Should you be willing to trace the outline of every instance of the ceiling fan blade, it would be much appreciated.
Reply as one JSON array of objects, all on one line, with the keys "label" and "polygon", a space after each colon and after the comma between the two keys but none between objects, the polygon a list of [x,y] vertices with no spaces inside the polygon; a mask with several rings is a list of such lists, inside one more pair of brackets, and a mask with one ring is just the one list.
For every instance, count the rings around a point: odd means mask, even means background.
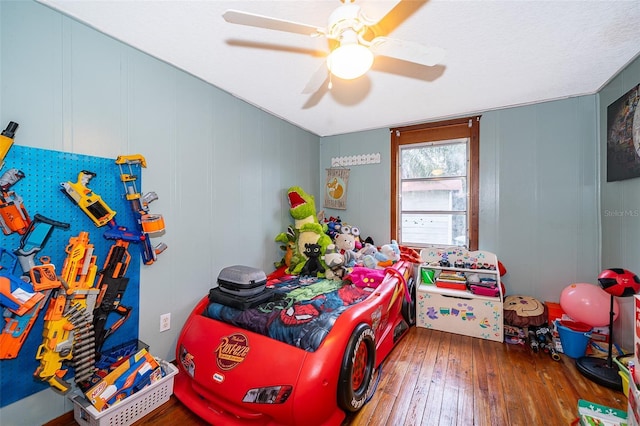
[{"label": "ceiling fan blade", "polygon": [[445,56],[445,52],[443,48],[425,46],[418,43],[384,37],[377,37],[372,40],[370,47],[371,51],[376,55],[385,56],[423,65],[429,66],[433,66],[441,62]]},{"label": "ceiling fan blade", "polygon": [[322,35],[326,33],[325,29],[310,25],[285,20],[229,9],[223,14],[223,18],[230,23],[281,31],[312,36]]},{"label": "ceiling fan blade", "polygon": [[317,92],[321,87],[327,79],[329,74],[326,62],[324,59],[321,65],[313,74],[303,90],[301,94],[311,94]]},{"label": "ceiling fan blade", "polygon": [[361,10],[361,18],[370,26],[379,22],[397,6],[402,0],[386,1],[374,0],[364,1],[357,2],[359,3]]}]

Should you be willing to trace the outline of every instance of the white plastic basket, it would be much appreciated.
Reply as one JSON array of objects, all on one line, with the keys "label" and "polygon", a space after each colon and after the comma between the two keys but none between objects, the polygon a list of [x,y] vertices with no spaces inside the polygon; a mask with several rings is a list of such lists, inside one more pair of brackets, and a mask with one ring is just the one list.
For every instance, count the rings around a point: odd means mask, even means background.
[{"label": "white plastic basket", "polygon": [[166,375],[160,380],[139,391],[106,410],[99,412],[89,403],[83,395],[74,395],[71,399],[74,405],[74,419],[82,426],[127,426],[143,417],[169,400],[173,392],[174,376],[178,373],[178,369],[172,364],[162,360],[158,360]]}]

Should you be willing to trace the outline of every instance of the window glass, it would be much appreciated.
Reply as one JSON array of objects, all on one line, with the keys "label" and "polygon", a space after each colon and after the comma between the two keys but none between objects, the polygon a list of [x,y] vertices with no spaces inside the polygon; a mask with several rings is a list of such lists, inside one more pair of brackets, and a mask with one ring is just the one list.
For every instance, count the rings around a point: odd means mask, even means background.
[{"label": "window glass", "polygon": [[394,167],[392,174],[392,238],[397,240],[400,244],[418,248],[430,246],[460,246],[473,250],[477,249],[478,167],[478,116],[467,119],[463,119],[406,128],[392,129],[392,163]]}]

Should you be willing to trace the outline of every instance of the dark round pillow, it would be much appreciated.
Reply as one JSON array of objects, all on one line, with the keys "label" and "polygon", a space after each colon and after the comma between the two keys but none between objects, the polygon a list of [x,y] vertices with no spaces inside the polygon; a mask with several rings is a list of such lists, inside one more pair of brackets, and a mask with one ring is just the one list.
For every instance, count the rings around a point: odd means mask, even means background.
[{"label": "dark round pillow", "polygon": [[519,327],[536,326],[540,326],[548,322],[548,310],[545,304],[530,296],[516,295],[510,295],[505,298],[504,303],[504,320],[505,324]]}]

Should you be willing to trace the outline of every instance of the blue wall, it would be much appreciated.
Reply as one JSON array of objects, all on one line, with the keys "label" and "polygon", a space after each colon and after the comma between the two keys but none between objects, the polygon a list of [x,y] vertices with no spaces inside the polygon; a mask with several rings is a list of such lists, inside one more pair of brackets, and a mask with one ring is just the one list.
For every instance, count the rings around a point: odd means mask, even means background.
[{"label": "blue wall", "polygon": [[[504,278],[508,294],[527,294],[545,301],[558,301],[561,289],[574,282],[595,282],[599,268],[597,129],[596,125],[597,97],[593,95],[483,113],[480,123],[480,213],[479,248],[497,253],[509,272]],[[378,244],[388,243],[390,236],[390,135],[388,129],[322,138],[320,179],[324,180],[325,168],[331,167],[331,158],[381,152],[381,164],[351,166],[347,210],[326,210],[327,215],[340,215],[342,219],[359,227],[364,235],[371,235]]]},{"label": "blue wall", "polygon": [[[638,178],[614,182],[606,182],[606,167],[607,157],[606,152],[607,134],[607,107],[640,83],[640,58],[635,60],[605,86],[599,93],[599,110],[598,123],[600,170],[599,184],[601,193],[599,207],[602,235],[601,252],[602,268],[618,267],[627,269],[640,275],[640,217],[633,215],[627,215],[619,216],[605,213],[610,212],[616,212],[635,211],[640,209],[640,179]],[[618,298],[621,309],[621,313],[614,329],[614,335],[621,337],[613,340],[625,342],[625,348],[633,349],[634,309],[633,298]]]}]

